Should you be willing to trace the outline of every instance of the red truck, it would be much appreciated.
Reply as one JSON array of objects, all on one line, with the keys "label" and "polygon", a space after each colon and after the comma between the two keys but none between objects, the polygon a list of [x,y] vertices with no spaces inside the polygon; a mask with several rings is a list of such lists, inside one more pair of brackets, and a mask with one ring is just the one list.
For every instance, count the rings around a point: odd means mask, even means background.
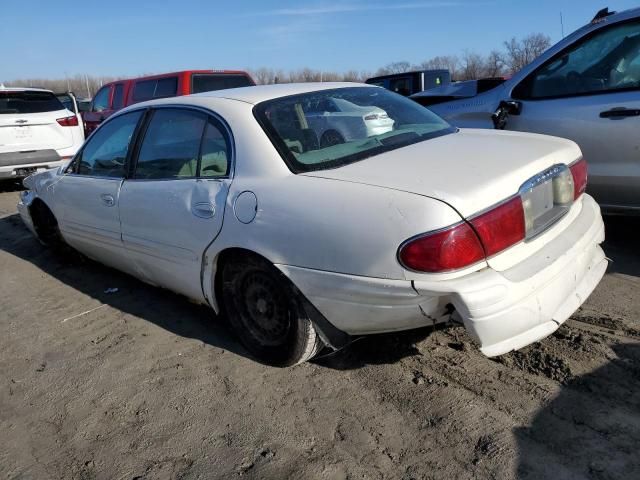
[{"label": "red truck", "polygon": [[116,81],[106,84],[100,88],[92,100],[89,111],[83,113],[85,133],[85,138],[104,120],[117,111],[132,104],[152,99],[192,94],[201,92],[256,85],[249,74],[243,71],[221,70],[188,70]]}]

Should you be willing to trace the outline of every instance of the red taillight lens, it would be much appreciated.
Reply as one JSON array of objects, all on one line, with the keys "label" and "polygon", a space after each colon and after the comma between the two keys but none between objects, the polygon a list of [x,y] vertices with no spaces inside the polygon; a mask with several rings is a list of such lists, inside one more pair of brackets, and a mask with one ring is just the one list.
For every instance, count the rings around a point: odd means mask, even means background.
[{"label": "red taillight lens", "polygon": [[481,243],[471,227],[466,223],[461,223],[456,226],[419,237],[409,241],[400,247],[398,256],[402,265],[409,269],[424,272],[441,272],[453,270],[465,267],[483,260],[485,256]]},{"label": "red taillight lens", "polygon": [[524,239],[526,234],[524,213],[521,196],[517,196],[491,210],[472,219],[471,223],[480,237],[487,256],[491,256],[519,242]]},{"label": "red taillight lens", "polygon": [[585,192],[587,184],[588,173],[588,169],[587,162],[583,159],[581,159],[569,166],[573,178],[574,188],[574,200],[576,199]]},{"label": "red taillight lens", "polygon": [[444,230],[421,236],[407,242],[400,247],[398,256],[402,265],[412,270],[431,273],[444,272],[463,268],[474,264],[500,252],[521,241],[525,238],[525,221],[521,198],[518,196],[472,219],[470,225],[465,222]]},{"label": "red taillight lens", "polygon": [[78,126],[79,124],[77,117],[78,116],[68,116],[70,117],[60,118],[56,120],[61,126]]}]

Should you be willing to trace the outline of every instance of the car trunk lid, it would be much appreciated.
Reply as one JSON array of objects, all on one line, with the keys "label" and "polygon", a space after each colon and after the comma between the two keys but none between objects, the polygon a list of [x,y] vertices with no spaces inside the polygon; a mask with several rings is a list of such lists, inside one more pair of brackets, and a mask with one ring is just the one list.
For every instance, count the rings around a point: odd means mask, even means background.
[{"label": "car trunk lid", "polygon": [[[455,208],[464,219],[471,221],[480,214],[519,194],[522,186],[538,193],[531,200],[542,209],[536,215],[536,220],[544,224],[534,233],[538,236],[551,227],[563,212],[545,225],[546,216],[555,215],[551,185],[551,179],[581,157],[580,149],[572,142],[558,138],[514,132],[499,132],[488,130],[461,130],[456,134],[447,135],[401,148],[335,169],[310,172],[305,175],[372,185],[428,196],[442,201]],[[511,265],[503,260],[495,263],[502,269]],[[551,203],[547,198],[551,193]]]}]

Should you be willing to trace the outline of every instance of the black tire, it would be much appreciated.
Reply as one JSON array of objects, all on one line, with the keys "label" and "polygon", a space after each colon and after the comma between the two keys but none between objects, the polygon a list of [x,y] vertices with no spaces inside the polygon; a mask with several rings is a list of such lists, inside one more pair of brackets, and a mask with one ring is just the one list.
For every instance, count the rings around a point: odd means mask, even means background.
[{"label": "black tire", "polygon": [[344,143],[345,143],[345,140],[341,133],[335,130],[326,130],[322,135],[320,141],[320,147],[323,148]]},{"label": "black tire", "polygon": [[324,345],[304,309],[303,302],[306,301],[288,279],[271,264],[259,257],[251,255],[241,256],[237,255],[227,261],[221,273],[223,308],[230,324],[242,343],[254,357],[265,364],[282,367],[295,365],[309,360],[317,354]]}]

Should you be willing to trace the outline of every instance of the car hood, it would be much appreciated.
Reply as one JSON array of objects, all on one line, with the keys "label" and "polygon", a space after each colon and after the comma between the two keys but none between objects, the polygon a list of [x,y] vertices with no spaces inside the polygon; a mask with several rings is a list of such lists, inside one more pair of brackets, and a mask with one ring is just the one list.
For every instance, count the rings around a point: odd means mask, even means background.
[{"label": "car hood", "polygon": [[517,193],[523,183],[552,165],[561,163],[569,164],[581,157],[580,148],[573,142],[555,137],[515,132],[473,129],[462,129],[457,132],[404,147],[337,168],[304,173],[303,175],[371,185],[423,195],[446,202],[467,218]]}]

